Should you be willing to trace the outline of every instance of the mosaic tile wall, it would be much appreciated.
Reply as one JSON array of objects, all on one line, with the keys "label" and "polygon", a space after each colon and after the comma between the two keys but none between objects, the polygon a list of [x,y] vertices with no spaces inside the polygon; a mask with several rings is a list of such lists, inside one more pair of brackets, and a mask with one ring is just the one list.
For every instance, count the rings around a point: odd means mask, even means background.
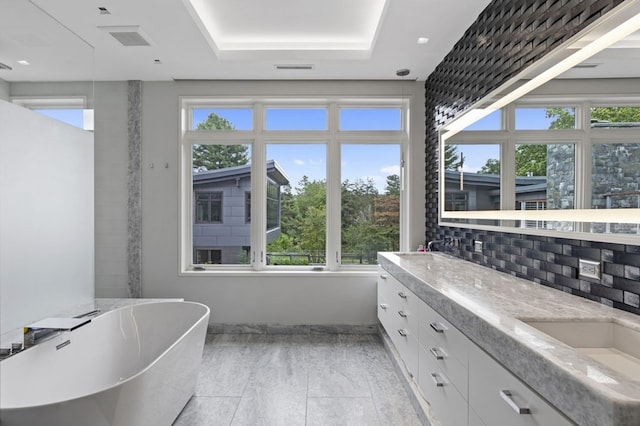
[{"label": "mosaic tile wall", "polygon": [[[426,81],[425,87],[426,93],[426,240],[437,240],[447,237],[460,239],[461,246],[447,248],[456,256],[545,285],[640,315],[640,245],[627,245],[476,230],[438,226],[438,130],[485,95],[620,4],[622,0],[581,1],[577,0],[548,1],[518,0],[495,0],[487,7]],[[600,280],[578,279],[578,257],[602,262],[602,276]],[[473,253],[473,240],[484,241],[483,253]]]}]

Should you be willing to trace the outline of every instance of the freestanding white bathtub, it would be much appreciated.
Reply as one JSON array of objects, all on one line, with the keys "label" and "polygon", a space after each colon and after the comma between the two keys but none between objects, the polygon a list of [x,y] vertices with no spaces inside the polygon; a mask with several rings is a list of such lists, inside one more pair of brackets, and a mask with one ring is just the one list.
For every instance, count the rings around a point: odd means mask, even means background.
[{"label": "freestanding white bathtub", "polygon": [[124,307],[103,314],[75,330],[61,334],[0,362],[0,422],[3,426],[18,425],[45,425],[49,426],[102,425],[171,425],[195,391],[196,384],[210,312],[207,306],[198,303],[177,301],[147,303]]}]

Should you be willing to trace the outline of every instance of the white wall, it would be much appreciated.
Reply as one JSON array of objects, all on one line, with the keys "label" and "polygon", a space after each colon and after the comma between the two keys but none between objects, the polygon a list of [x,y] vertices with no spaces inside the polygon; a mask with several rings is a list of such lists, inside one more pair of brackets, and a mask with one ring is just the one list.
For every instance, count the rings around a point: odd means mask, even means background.
[{"label": "white wall", "polygon": [[[241,274],[185,276],[178,276],[178,152],[179,120],[178,97],[190,95],[359,95],[364,96],[413,94],[412,117],[413,152],[409,155],[412,184],[410,188],[414,201],[410,209],[410,246],[415,247],[424,241],[424,169],[424,82],[407,82],[403,89],[397,82],[310,82],[279,82],[146,82],[143,87],[143,274],[143,297],[182,297],[207,304],[212,310],[211,323],[341,324],[371,324],[376,322],[376,284],[375,273],[361,274],[346,274],[319,272],[314,275],[284,274]],[[151,163],[163,165],[168,162],[169,167],[148,167]]]},{"label": "white wall", "polygon": [[2,79],[0,79],[0,100],[4,100],[7,101],[9,100],[10,92],[10,84],[6,81]]},{"label": "white wall", "polygon": [[0,334],[26,325],[31,322],[93,300],[94,292],[94,248],[93,227],[94,223],[93,176],[93,134],[59,122],[0,99]]}]

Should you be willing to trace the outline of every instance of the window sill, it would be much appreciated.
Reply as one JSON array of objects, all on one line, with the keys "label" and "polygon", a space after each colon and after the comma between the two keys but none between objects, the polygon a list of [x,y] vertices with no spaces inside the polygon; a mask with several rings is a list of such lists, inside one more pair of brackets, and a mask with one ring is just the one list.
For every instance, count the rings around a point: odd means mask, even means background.
[{"label": "window sill", "polygon": [[261,270],[259,271],[246,269],[242,270],[221,269],[217,270],[213,269],[201,270],[185,270],[180,272],[178,276],[187,277],[204,277],[208,276],[225,277],[294,277],[298,276],[303,277],[316,276],[325,278],[342,277],[377,277],[377,266],[373,265],[367,268],[349,269],[344,268],[336,271],[322,270],[320,271],[308,269],[297,269],[293,270],[277,269]]}]

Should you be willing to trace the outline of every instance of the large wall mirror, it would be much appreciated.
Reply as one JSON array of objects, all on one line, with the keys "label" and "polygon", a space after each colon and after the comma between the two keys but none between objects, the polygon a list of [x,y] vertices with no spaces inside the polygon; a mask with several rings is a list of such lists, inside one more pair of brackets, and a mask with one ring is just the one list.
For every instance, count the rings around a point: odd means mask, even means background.
[{"label": "large wall mirror", "polygon": [[544,235],[551,234],[601,241],[640,243],[640,1],[630,1],[579,34],[529,69],[488,96],[461,117],[448,124],[440,133],[440,225]]}]

